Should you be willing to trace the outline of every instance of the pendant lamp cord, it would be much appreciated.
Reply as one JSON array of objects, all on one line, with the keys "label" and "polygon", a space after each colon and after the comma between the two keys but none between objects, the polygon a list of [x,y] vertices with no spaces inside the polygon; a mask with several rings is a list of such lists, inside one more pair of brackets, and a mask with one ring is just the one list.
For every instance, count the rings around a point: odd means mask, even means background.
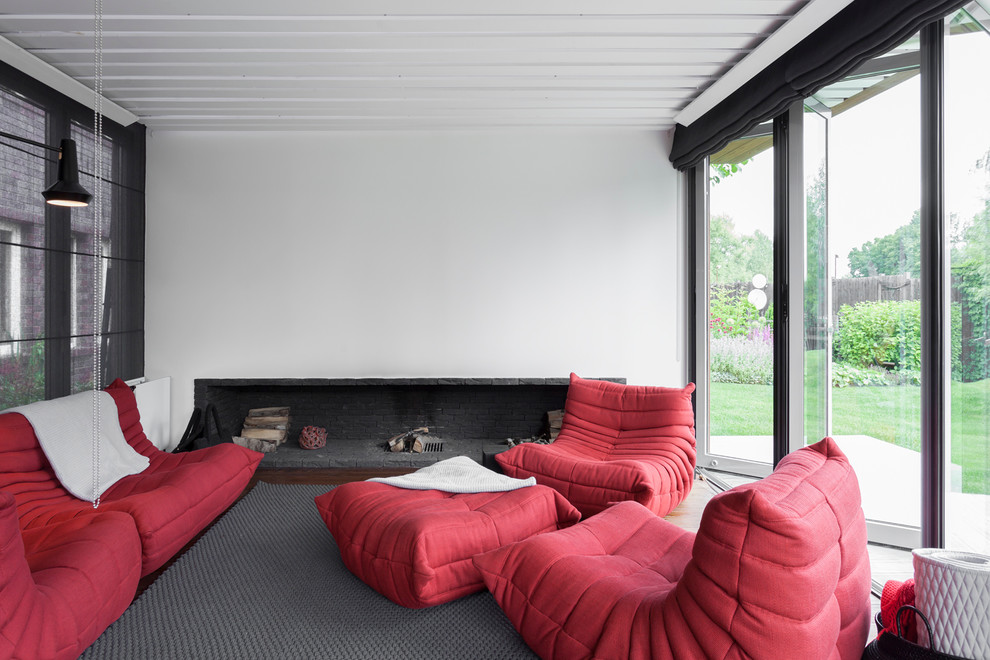
[{"label": "pendant lamp cord", "polygon": [[102,111],[103,89],[102,71],[103,67],[103,0],[95,0],[94,23],[94,169],[93,244],[94,263],[93,274],[93,301],[92,312],[93,334],[92,374],[93,392],[93,434],[92,462],[93,480],[93,507],[98,509],[100,502],[100,487],[102,415],[100,396],[102,369],[102,289],[103,183],[104,166],[103,151],[103,115]]}]

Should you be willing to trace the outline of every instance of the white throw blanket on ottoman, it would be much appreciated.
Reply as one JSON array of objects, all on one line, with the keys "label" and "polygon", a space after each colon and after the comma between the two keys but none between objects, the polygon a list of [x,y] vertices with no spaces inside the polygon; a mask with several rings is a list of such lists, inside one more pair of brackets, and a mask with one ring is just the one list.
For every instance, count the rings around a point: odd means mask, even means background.
[{"label": "white throw blanket on ottoman", "polygon": [[[63,487],[74,496],[87,501],[94,501],[93,482],[93,393],[89,391],[65,397],[33,403],[3,411],[20,413],[31,423],[41,447]],[[100,391],[101,433],[99,495],[123,477],[142,472],[150,463],[148,458],[140,454],[128,444],[121,431],[116,404],[110,394]]]},{"label": "white throw blanket on ottoman", "polygon": [[436,490],[453,493],[476,493],[509,491],[537,484],[535,478],[517,479],[502,475],[486,468],[466,456],[458,456],[438,462],[406,475],[383,478],[372,478],[367,481],[383,483],[402,488],[418,490]]}]

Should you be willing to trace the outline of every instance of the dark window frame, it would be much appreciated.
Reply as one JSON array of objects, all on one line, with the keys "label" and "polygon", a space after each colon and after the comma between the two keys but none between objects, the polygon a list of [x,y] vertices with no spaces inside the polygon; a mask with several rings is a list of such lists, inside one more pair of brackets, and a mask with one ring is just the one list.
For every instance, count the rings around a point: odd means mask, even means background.
[{"label": "dark window frame", "polygon": [[[924,547],[944,547],[946,535],[945,468],[948,455],[948,376],[947,353],[950,339],[946,330],[948,283],[945,248],[948,237],[945,216],[943,113],[944,79],[944,16],[921,27],[921,132],[922,203],[921,208],[922,255],[921,278],[924,283],[922,298],[921,487],[921,539]],[[781,375],[786,373],[786,349],[775,347],[774,464],[786,453],[788,413],[779,396],[786,402],[787,384],[777,385]],[[775,163],[775,231],[790,230],[791,220],[787,213],[787,197],[796,190],[792,171],[787,166],[788,158],[780,157]],[[786,247],[779,233],[775,237],[775,304],[785,302],[788,284],[786,263],[776,263],[781,256],[786,259]],[[707,166],[707,158],[687,171],[688,199],[705,199],[706,178],[699,170]],[[686,210],[689,236],[698,236],[699,223],[707,223],[707,209],[704,203],[690,203]],[[787,114],[799,111],[802,100],[775,118],[775,139],[787,140]],[[687,287],[692,301],[689,307],[698,309],[697,266],[689,268]],[[774,337],[786,337],[788,325],[786,313],[775,319]],[[697,356],[698,331],[688,334],[688,356]],[[693,361],[688,369],[696,379],[702,377]],[[692,326],[696,331],[697,323],[692,315]]]},{"label": "dark window frame", "polygon": [[[102,384],[112,378],[133,379],[144,375],[144,303],[145,172],[146,140],[145,126],[137,122],[126,128],[104,117],[103,131],[114,143],[114,153],[104,179],[108,199],[113,199],[112,242],[115,246],[113,254],[104,256],[119,271],[128,271],[129,277],[105,283],[105,291],[114,290],[119,298],[114,316],[116,324],[104,328]],[[45,204],[45,237],[43,246],[31,248],[45,251],[44,337],[26,337],[14,341],[23,342],[45,341],[45,399],[71,394],[73,388],[71,302],[72,210]],[[56,146],[61,138],[70,136],[73,123],[92,132],[95,120],[92,110],[4,63],[0,63],[0,88],[24,98],[42,108],[46,115],[46,143]],[[37,154],[47,161],[45,180],[38,181],[38,195],[55,175],[56,162],[47,155]],[[91,332],[81,335],[92,341]],[[0,193],[5,184],[0,177]]]}]

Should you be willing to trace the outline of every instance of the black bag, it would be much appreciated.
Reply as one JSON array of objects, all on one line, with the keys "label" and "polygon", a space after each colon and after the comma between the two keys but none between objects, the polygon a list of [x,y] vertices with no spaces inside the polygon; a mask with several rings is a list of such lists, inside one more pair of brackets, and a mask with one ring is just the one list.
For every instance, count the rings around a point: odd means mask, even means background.
[{"label": "black bag", "polygon": [[[172,453],[179,453],[203,448],[226,442],[232,442],[231,436],[223,429],[218,412],[214,404],[210,403],[203,409],[195,407],[186,428],[179,442]],[[210,434],[209,423],[212,418],[215,434]]]},{"label": "black bag", "polygon": [[194,407],[190,418],[186,428],[177,445],[172,451],[172,453],[180,453],[192,450],[194,439],[201,436],[203,431],[203,410],[198,407]]},{"label": "black bag", "polygon": [[913,643],[902,636],[901,624],[902,612],[909,614],[915,613],[923,623],[928,634],[929,644],[934,639],[929,622],[925,616],[912,605],[902,605],[898,610],[895,617],[897,630],[896,634],[884,629],[878,613],[876,619],[877,626],[880,631],[879,637],[867,645],[862,656],[862,660],[966,660],[957,656],[944,653]]}]

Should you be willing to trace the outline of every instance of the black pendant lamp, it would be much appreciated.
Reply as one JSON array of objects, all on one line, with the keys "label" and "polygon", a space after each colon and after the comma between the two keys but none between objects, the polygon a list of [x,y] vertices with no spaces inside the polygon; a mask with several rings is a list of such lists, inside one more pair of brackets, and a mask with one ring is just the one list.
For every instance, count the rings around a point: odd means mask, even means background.
[{"label": "black pendant lamp", "polygon": [[76,144],[73,139],[61,139],[60,148],[52,147],[40,142],[5,132],[0,131],[0,138],[26,143],[59,154],[57,179],[43,193],[43,197],[48,204],[66,207],[87,207],[92,197],[88,191],[79,184]]},{"label": "black pendant lamp", "polygon": [[43,197],[48,204],[69,207],[86,207],[93,196],[79,184],[76,147],[74,140],[66,138],[61,140],[58,164],[58,176],[56,181],[43,192]]}]

